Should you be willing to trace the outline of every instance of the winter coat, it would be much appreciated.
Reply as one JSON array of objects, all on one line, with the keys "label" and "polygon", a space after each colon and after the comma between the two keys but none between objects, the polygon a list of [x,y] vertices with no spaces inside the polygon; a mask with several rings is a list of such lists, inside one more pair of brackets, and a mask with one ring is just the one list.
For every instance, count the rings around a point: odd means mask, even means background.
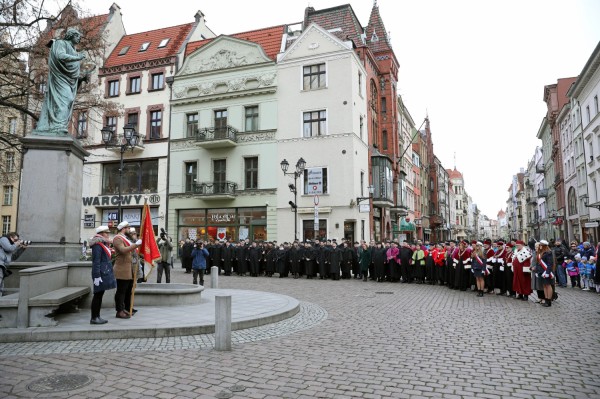
[{"label": "winter coat", "polygon": [[[92,252],[92,281],[96,278],[100,277],[102,280],[98,286],[93,285],[93,292],[96,293],[115,288],[117,285],[115,277],[113,273],[113,267],[111,261],[110,249],[108,247],[108,243],[104,241],[102,237],[95,237],[90,240],[90,245]],[[104,243],[104,247],[103,247],[100,243]]]},{"label": "winter coat", "polygon": [[209,256],[209,251],[205,248],[199,248],[197,247],[192,250],[192,268],[195,270],[205,270],[206,268],[206,260]]},{"label": "winter coat", "polygon": [[2,236],[0,239],[0,268],[7,269],[14,257],[16,259],[23,249],[18,246],[18,244],[14,243],[6,236]]},{"label": "winter coat", "polygon": [[137,247],[134,242],[127,242],[125,237],[118,235],[113,238],[113,247],[115,248],[116,258],[113,270],[115,278],[119,280],[133,280],[133,273],[135,269],[133,263],[133,253]]},{"label": "winter coat", "polygon": [[359,260],[360,268],[363,273],[367,272],[371,263],[371,252],[367,249],[359,252]]}]

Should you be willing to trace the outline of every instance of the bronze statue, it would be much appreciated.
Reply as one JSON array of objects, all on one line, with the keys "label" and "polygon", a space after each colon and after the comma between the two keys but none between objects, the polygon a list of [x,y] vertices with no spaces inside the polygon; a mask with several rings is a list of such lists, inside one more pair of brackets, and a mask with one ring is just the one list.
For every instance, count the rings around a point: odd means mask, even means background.
[{"label": "bronze statue", "polygon": [[32,131],[32,135],[55,136],[66,136],[68,132],[68,125],[71,119],[75,97],[80,82],[85,81],[92,69],[81,72],[80,61],[86,58],[84,54],[76,51],[74,46],[80,42],[82,35],[76,28],[68,28],[63,39],[53,40],[49,43],[50,51],[48,62],[49,69],[47,87],[39,119],[36,128]]}]

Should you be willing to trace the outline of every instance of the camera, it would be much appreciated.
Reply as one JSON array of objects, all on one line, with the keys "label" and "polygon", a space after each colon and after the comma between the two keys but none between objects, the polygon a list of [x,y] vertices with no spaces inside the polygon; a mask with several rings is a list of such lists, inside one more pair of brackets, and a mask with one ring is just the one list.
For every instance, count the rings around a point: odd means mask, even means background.
[{"label": "camera", "polygon": [[31,240],[21,240],[21,245],[25,246],[29,246],[32,242]]}]

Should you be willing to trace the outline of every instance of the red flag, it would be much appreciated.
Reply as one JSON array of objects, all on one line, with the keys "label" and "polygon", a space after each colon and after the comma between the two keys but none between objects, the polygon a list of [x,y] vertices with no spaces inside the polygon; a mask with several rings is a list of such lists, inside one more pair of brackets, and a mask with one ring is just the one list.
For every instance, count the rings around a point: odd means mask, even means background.
[{"label": "red flag", "polygon": [[142,243],[140,252],[143,258],[146,263],[152,265],[154,260],[159,259],[161,256],[156,242],[156,238],[154,234],[153,227],[149,205],[145,203],[142,214],[141,231],[141,235]]}]

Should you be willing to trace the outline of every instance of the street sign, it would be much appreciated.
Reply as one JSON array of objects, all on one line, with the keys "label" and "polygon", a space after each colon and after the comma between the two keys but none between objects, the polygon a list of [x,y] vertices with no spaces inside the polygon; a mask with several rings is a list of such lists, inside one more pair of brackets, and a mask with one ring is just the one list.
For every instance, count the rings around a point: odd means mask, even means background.
[{"label": "street sign", "polygon": [[370,204],[368,203],[366,204],[359,204],[359,213],[369,213],[370,211]]},{"label": "street sign", "polygon": [[84,220],[83,227],[86,228],[94,228],[95,226],[95,214],[87,215],[88,214],[84,215]]},{"label": "street sign", "polygon": [[314,195],[313,199],[314,201],[314,205],[317,206],[319,205],[319,197],[318,195]]},{"label": "street sign", "polygon": [[314,209],[314,230],[318,230],[319,220],[319,211],[317,206],[315,206]]},{"label": "street sign", "polygon": [[586,228],[595,228],[600,226],[599,222],[588,222],[584,224],[585,229]]}]

